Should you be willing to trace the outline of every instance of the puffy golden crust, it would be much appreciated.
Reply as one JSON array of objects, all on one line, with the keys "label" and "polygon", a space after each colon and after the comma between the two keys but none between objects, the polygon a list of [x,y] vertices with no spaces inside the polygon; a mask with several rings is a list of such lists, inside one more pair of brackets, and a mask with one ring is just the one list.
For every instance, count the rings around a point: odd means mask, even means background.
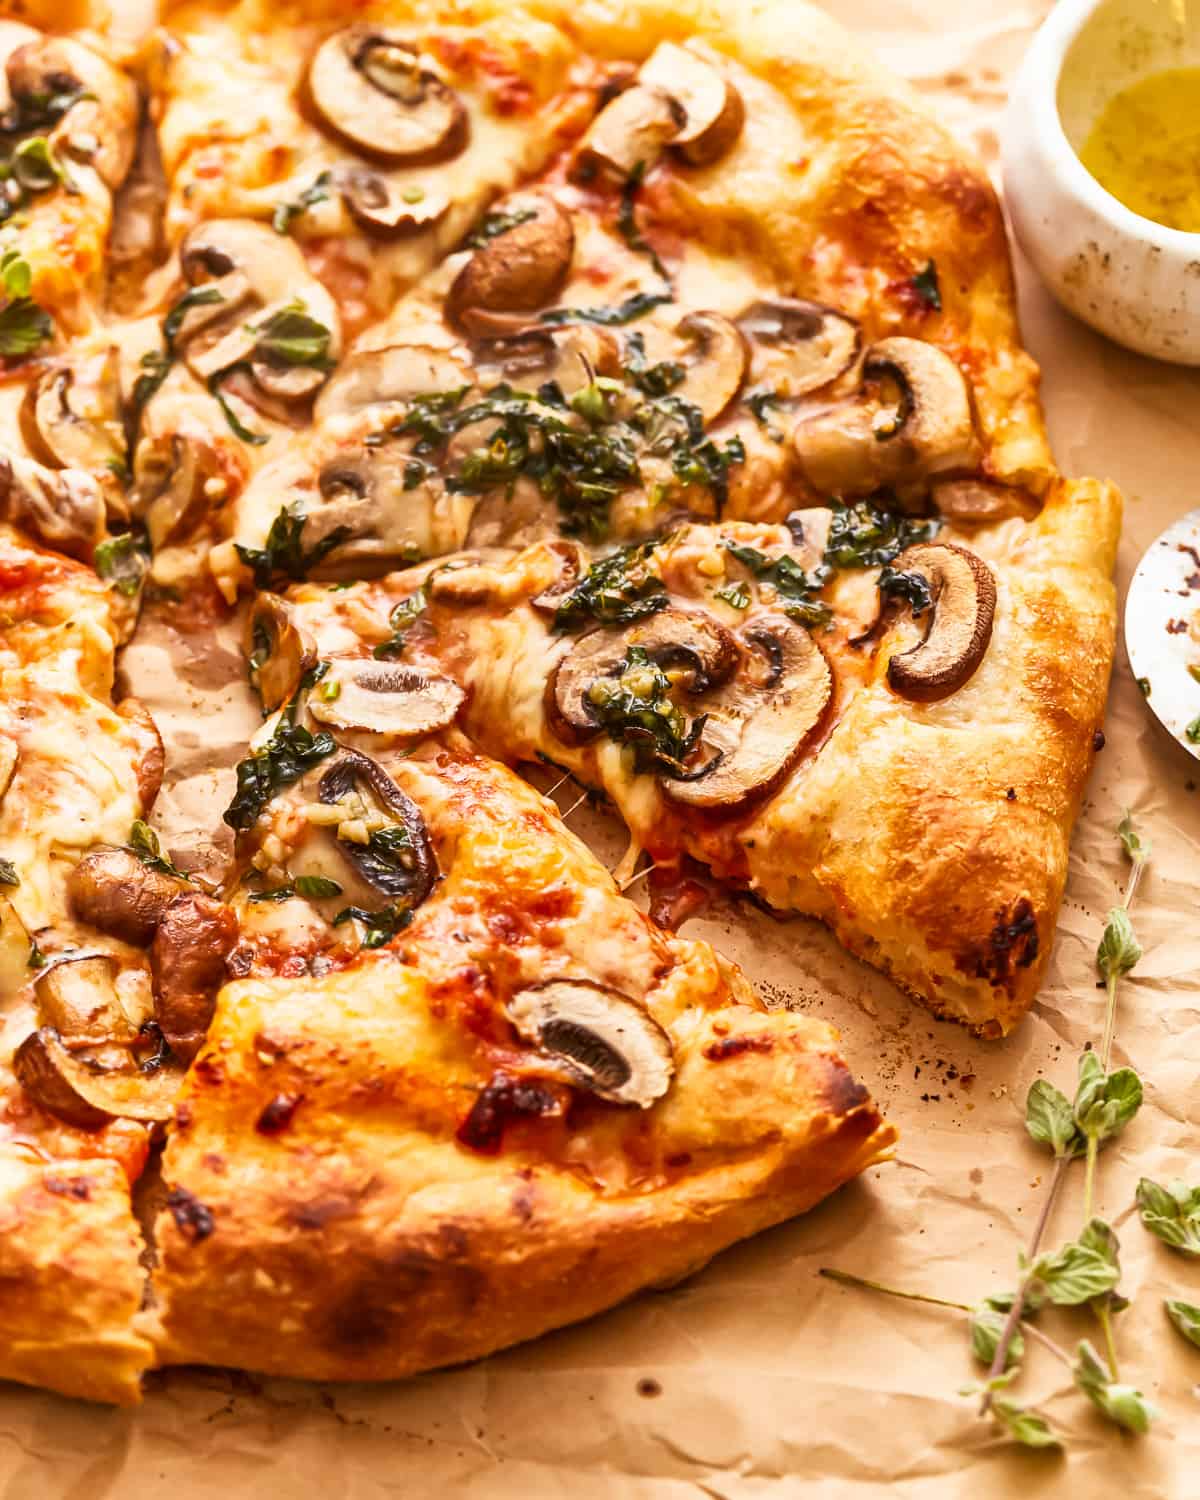
[{"label": "puffy golden crust", "polygon": [[0,1362],[0,1378],[46,1387],[71,1396],[126,1405],[139,1400],[139,1378],[152,1359],[151,1345],[133,1326],[142,1295],[141,1238],[131,1211],[127,1181],[115,1161],[67,1159],[43,1166],[9,1149],[0,1152]]}]

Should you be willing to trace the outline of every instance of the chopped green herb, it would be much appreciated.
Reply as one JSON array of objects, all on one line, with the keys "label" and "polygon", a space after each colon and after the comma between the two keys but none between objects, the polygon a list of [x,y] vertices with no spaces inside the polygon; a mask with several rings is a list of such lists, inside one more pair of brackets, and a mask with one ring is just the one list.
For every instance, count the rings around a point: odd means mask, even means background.
[{"label": "chopped green herb", "polygon": [[97,545],[94,555],[94,564],[97,574],[111,584],[118,593],[129,598],[136,597],[143,585],[149,565],[148,543],[143,535],[131,531],[106,539]]},{"label": "chopped green herb", "polygon": [[827,624],[831,617],[830,607],[814,597],[828,580],[828,571],[822,567],[809,574],[788,553],[774,559],[754,548],[726,542],[725,546],[731,555],[749,569],[756,578],[773,586],[778,594],[781,606],[786,614],[811,629]]},{"label": "chopped green herb", "polygon": [[665,360],[649,365],[646,360],[643,335],[636,331],[627,336],[625,343],[625,368],[637,388],[652,397],[659,397],[667,394],[683,382],[686,376],[685,367],[679,361]]},{"label": "chopped green herb", "polygon": [[279,309],[263,322],[251,327],[256,336],[255,354],[288,366],[310,366],[321,369],[330,369],[333,363],[329,358],[330,330],[306,312],[302,301],[297,300]]},{"label": "chopped green herb", "polygon": [[295,888],[290,883],[268,890],[250,892],[248,897],[249,901],[257,903],[279,903],[291,899],[296,893]]},{"label": "chopped green herb", "polygon": [[942,311],[942,300],[936,264],[933,259],[929,259],[923,268],[911,278],[911,284],[914,290],[927,307],[935,311]]},{"label": "chopped green herb", "polygon": [[850,506],[836,504],[831,507],[831,519],[824,560],[829,565],[839,568],[868,568],[885,566],[910,545],[931,540],[940,524],[937,520],[916,520],[878,507],[865,500]]},{"label": "chopped green herb", "polygon": [[372,654],[377,659],[393,659],[402,655],[408,633],[425,610],[428,601],[423,587],[417,589],[413,594],[397,603],[388,616],[393,635],[375,647]]},{"label": "chopped green herb", "polygon": [[140,363],[143,373],[138,376],[133,388],[131,405],[135,433],[145,407],[161,387],[172,367],[172,358],[161,351],[150,351],[142,356]]},{"label": "chopped green herb", "polygon": [[1136,679],[1137,685],[1143,697],[1148,699],[1151,694],[1151,683],[1149,677],[1140,677]]},{"label": "chopped green herb", "polygon": [[698,745],[708,716],[699,714],[688,727],[684,713],[671,700],[672,683],[663,669],[641,647],[631,646],[618,675],[596,679],[587,690],[586,699],[598,722],[615,742],[632,746],[636,768],[640,771],[665,770],[676,776],[692,775],[686,764]]},{"label": "chopped green herb", "polygon": [[897,571],[887,564],[879,574],[878,587],[884,600],[898,600],[909,604],[915,619],[933,606],[933,596],[928,580],[923,574],[916,572]]},{"label": "chopped green herb", "polygon": [[537,217],[536,211],[531,208],[523,208],[507,213],[493,211],[486,213],[475,230],[464,242],[465,248],[478,249],[493,239]]},{"label": "chopped green herb", "polygon": [[11,161],[12,176],[27,193],[35,194],[49,191],[65,180],[65,173],[49,140],[44,136],[34,136],[20,142],[13,151]]},{"label": "chopped green herb", "polygon": [[253,571],[257,587],[264,588],[281,575],[296,581],[304,580],[309,572],[350,535],[349,527],[338,526],[322,537],[307,553],[302,547],[302,536],[307,517],[296,505],[290,505],[280,510],[270,528],[263,548],[255,548],[235,543],[235,549],[240,560]]},{"label": "chopped green herb", "polygon": [[332,172],[326,170],[321,173],[308,188],[304,189],[296,200],[281,202],[276,205],[272,218],[272,227],[280,236],[289,233],[295,220],[303,215],[316,204],[328,200],[331,195]]},{"label": "chopped green herb", "polygon": [[547,324],[563,324],[577,322],[588,322],[604,326],[620,326],[641,318],[656,307],[674,301],[673,293],[668,287],[654,292],[638,292],[620,304],[578,308],[558,308],[542,313],[540,321]]},{"label": "chopped green herb", "polygon": [[215,373],[207,380],[207,389],[217,403],[231,430],[241,440],[253,446],[264,446],[269,440],[269,435],[257,432],[247,427],[240,419],[231,405],[222,388],[223,381],[243,367],[240,363]]},{"label": "chopped green herb", "polygon": [[341,894],[343,888],[336,880],[321,876],[300,876],[295,881],[295,892],[305,899],[316,900],[328,899]]},{"label": "chopped green herb", "polygon": [[749,607],[751,600],[750,591],[743,581],[738,582],[715,591],[715,596],[738,610],[744,610]]},{"label": "chopped green herb", "polygon": [[555,612],[554,628],[561,633],[576,630],[593,621],[605,625],[628,624],[654,613],[667,605],[668,597],[662,579],[648,567],[655,542],[629,544],[590,566],[586,575],[560,602]]},{"label": "chopped green herb", "polygon": [[643,160],[635,164],[622,186],[617,222],[618,231],[632,250],[647,257],[658,275],[664,283],[669,281],[668,275],[657,253],[641,233],[636,221],[636,199],[644,179],[647,163]]},{"label": "chopped green herb", "polygon": [[140,819],[134,821],[131,827],[127,848],[137,857],[142,864],[163,874],[186,881],[190,878],[163,855],[158,834],[146,823]]},{"label": "chopped green herb", "polygon": [[333,919],[333,925],[337,926],[351,920],[361,923],[364,929],[361,946],[367,950],[382,947],[410,923],[413,915],[412,910],[399,906],[384,907],[381,911],[372,913],[356,906],[350,906],[339,912]]},{"label": "chopped green herb", "polygon": [[225,301],[224,296],[215,285],[206,284],[192,287],[181,296],[168,312],[163,320],[162,331],[168,353],[174,354],[174,344],[188,311],[199,306],[213,305]]},{"label": "chopped green herb", "polygon": [[27,967],[31,970],[37,970],[42,968],[46,962],[46,956],[36,941],[32,941],[29,956],[27,962]]},{"label": "chopped green herb", "polygon": [[1187,739],[1193,743],[1200,743],[1200,716],[1198,716],[1187,725],[1185,732]]},{"label": "chopped green herb", "polygon": [[28,262],[13,248],[0,255],[0,278],[7,301],[0,311],[0,355],[16,359],[30,354],[53,335],[53,325],[49,316],[29,295],[32,284],[32,273]]}]

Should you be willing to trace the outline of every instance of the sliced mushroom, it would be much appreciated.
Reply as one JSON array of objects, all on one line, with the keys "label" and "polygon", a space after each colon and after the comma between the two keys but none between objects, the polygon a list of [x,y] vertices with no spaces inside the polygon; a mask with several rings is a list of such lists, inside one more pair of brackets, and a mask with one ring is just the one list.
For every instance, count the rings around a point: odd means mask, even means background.
[{"label": "sliced mushroom", "polygon": [[153,936],[168,905],[181,890],[180,881],[148,867],[129,850],[105,847],[85,855],[72,870],[68,878],[68,894],[74,916],[101,931],[137,946],[144,946]]},{"label": "sliced mushroom", "polygon": [[143,702],[133,695],[128,695],[115,705],[116,711],[132,728],[136,742],[137,763],[135,770],[141,812],[144,816],[151,810],[161,788],[165,767],[165,751],[162,739],[152,714]]},{"label": "sliced mushroom", "polygon": [[53,1027],[45,1026],[28,1036],[12,1057],[14,1073],[29,1097],[57,1118],[81,1129],[98,1129],[119,1116],[152,1124],[169,1120],[183,1075],[178,1070],[160,1067],[150,1072],[127,1069],[102,1069],[68,1050]]},{"label": "sliced mushroom", "polygon": [[75,1039],[84,1039],[97,1044],[113,1039],[115,1030],[122,1027],[123,1013],[116,985],[119,962],[112,954],[84,953],[65,955],[42,970],[34,983],[39,1023]]},{"label": "sliced mushroom", "polygon": [[819,492],[842,496],[864,495],[888,485],[902,502],[921,498],[933,477],[974,468],[980,453],[965,376],[950,357],[926,341],[897,337],[883,340],[870,348],[864,366],[864,390],[858,397],[800,421],[793,432],[793,444],[808,481]]},{"label": "sliced mushroom", "polygon": [[316,782],[317,798],[322,805],[339,807],[343,815],[339,823],[312,825],[306,841],[288,859],[294,877],[314,876],[335,882],[335,910],[351,906],[373,913],[395,904],[411,911],[427,898],[438,876],[437,861],[420,809],[376,761],[358,751],[344,748],[324,768]]},{"label": "sliced mushroom", "polygon": [[531,597],[529,602],[533,608],[541,612],[555,614],[563,600],[577,585],[589,566],[589,561],[586,553],[580,544],[569,539],[557,539],[547,543],[547,551],[559,560],[559,572],[555,581]]},{"label": "sliced mushroom", "polygon": [[463,690],[448,677],[426,673],[403,665],[368,659],[336,661],[307,705],[315,720],[337,727],[409,738],[435,733],[453,722],[465,698]]},{"label": "sliced mushroom", "polygon": [[214,456],[207,447],[176,434],[165,434],[159,437],[145,437],[138,443],[134,463],[134,484],[131,494],[133,513],[144,522],[154,551],[185,534],[200,519],[207,507],[206,484],[214,474]]},{"label": "sliced mushroom", "polygon": [[[924,638],[909,650],[892,656],[888,663],[887,679],[894,692],[916,702],[935,702],[952,694],[972,676],[985,655],[992,633],[997,595],[994,578],[988,566],[973,552],[948,542],[919,543],[900,554],[891,565],[894,574],[918,574],[928,588],[931,600]],[[893,606],[887,599],[882,601],[877,630]]]},{"label": "sliced mushroom", "polygon": [[665,41],[658,45],[638,74],[640,84],[661,89],[674,100],[684,119],[670,140],[670,145],[692,165],[709,164],[725,153],[741,134],[745,115],[743,100],[738,90],[713,64],[684,47]]},{"label": "sliced mushroom", "polygon": [[964,526],[984,525],[1012,518],[1033,519],[1038,513],[1038,503],[1027,491],[979,478],[965,478],[945,481],[933,485],[931,493],[936,510],[947,519]]},{"label": "sliced mushroom", "polygon": [[147,100],[143,100],[133,165],[115,195],[108,247],[108,258],[122,303],[122,311],[133,311],[142,288],[141,278],[165,256],[165,215],[168,192],[156,125],[151,115]]},{"label": "sliced mushroom", "polygon": [[517,992],[508,1003],[507,1012],[518,1033],[550,1056],[571,1082],[607,1101],[647,1108],[668,1091],[675,1069],[671,1039],[643,1006],[612,988],[586,980],[555,980]]},{"label": "sliced mushroom", "polygon": [[567,741],[582,741],[596,737],[601,728],[588,699],[589,690],[599,679],[619,674],[632,647],[639,647],[661,667],[675,669],[677,686],[686,693],[697,694],[726,679],[737,664],[738,650],[732,634],[708,615],[669,607],[623,630],[598,629],[581,637],[559,663],[547,686],[547,711],[556,732]]},{"label": "sliced mushroom", "polygon": [[754,348],[753,378],[770,386],[781,397],[789,400],[817,390],[844,375],[857,363],[861,348],[861,333],[857,321],[823,304],[798,299],[774,298],[756,301],[743,311],[736,323]]},{"label": "sliced mushroom", "polygon": [[346,170],[339,176],[339,187],[348,211],[361,228],[380,238],[393,238],[420,232],[440,220],[450,208],[450,197],[439,185],[432,184],[427,187],[403,186],[391,181],[372,169],[359,165]]},{"label": "sliced mushroom", "polygon": [[35,458],[53,468],[75,468],[107,474],[125,466],[126,450],[121,419],[117,351],[111,348],[98,357],[47,370],[28,387],[19,413],[22,435]]},{"label": "sliced mushroom", "polygon": [[216,993],[226,976],[225,961],[237,938],[238,922],[229,907],[198,891],[185,890],[175,895],[163,910],[150,950],[158,1023],[172,1052],[184,1063],[190,1062],[201,1046],[215,1008]]},{"label": "sliced mushroom", "polygon": [[319,504],[309,504],[305,520],[304,545],[313,559],[307,576],[320,581],[376,577],[423,554],[418,538],[431,530],[428,513],[442,493],[441,480],[430,474],[413,488],[407,481],[411,455],[406,444],[396,441],[357,449],[325,464],[318,476]]},{"label": "sliced mushroom", "polygon": [[684,361],[685,378],[673,393],[698,407],[706,425],[716,421],[732,402],[742,385],[748,362],[747,346],[737,327],[722,315],[711,312],[695,312],[684,317],[677,326],[677,332],[692,342],[695,351]]},{"label": "sliced mushroom", "polygon": [[676,801],[711,810],[730,810],[772,789],[787,772],[824,715],[832,694],[832,679],[826,658],[807,630],[784,617],[772,615],[758,619],[740,635],[748,649],[736,673],[695,705],[706,714],[703,743],[715,752],[705,776],[692,780],[664,777],[664,789]]},{"label": "sliced mushroom", "polygon": [[317,655],[315,644],[309,634],[296,625],[292,608],[278,595],[265,591],[258,593],[247,616],[243,646],[249,665],[250,677],[266,712],[273,712],[294,696],[305,673],[316,665]]},{"label": "sliced mushroom", "polygon": [[601,327],[582,325],[561,329],[526,329],[514,335],[477,342],[473,348],[475,367],[480,383],[485,389],[502,381],[524,390],[536,390],[546,383],[553,383],[568,398],[592,382],[597,375],[615,377],[620,373],[622,362],[621,345],[612,332]]},{"label": "sliced mushroom", "polygon": [[511,225],[479,245],[454,279],[446,301],[446,318],[470,332],[478,332],[471,320],[475,312],[529,312],[555,298],[567,276],[574,251],[574,231],[570,215],[544,192],[518,193],[502,201],[494,211],[512,221]]},{"label": "sliced mushroom", "polygon": [[131,79],[87,46],[71,38],[43,36],[17,48],[7,58],[6,73],[9,92],[19,111],[37,117],[43,115],[48,101],[75,93],[78,97],[54,128],[53,144],[79,161],[90,163],[110,190],[119,186],[129,169],[135,147],[138,116],[137,90]]},{"label": "sliced mushroom", "polygon": [[105,509],[103,492],[98,482],[91,474],[79,469],[50,470],[31,460],[0,454],[0,516],[27,532],[46,546],[79,558],[89,559],[103,533]]},{"label": "sliced mushroom", "polygon": [[405,35],[393,28],[357,23],[327,38],[315,52],[306,77],[309,99],[324,125],[366,157],[393,163],[433,162],[455,155],[466,143],[469,117],[461,100]]},{"label": "sliced mushroom", "polygon": [[419,398],[465,388],[471,383],[472,375],[468,368],[447,350],[417,344],[400,344],[349,355],[326,385],[313,412],[319,422],[376,405],[407,404]]},{"label": "sliced mushroom", "polygon": [[607,177],[623,184],[640,164],[652,164],[685,125],[684,111],[665,89],[637,84],[618,95],[598,113],[580,142],[572,161],[571,174],[576,181],[588,181],[598,177]]}]

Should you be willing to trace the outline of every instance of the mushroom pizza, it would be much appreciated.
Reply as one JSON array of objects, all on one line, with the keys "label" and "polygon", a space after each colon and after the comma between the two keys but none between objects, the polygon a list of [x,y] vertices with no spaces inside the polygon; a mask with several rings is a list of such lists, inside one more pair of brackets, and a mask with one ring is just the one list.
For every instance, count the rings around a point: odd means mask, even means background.
[{"label": "mushroom pizza", "polygon": [[[1108,485],[1059,477],[1044,439],[1034,365],[1019,344],[1001,212],[981,170],[823,15],[798,3],[518,0],[339,7],[328,0],[183,4],[118,54],[97,11],[32,4],[0,28],[0,355],[0,1017],[0,1375],[102,1400],[133,1401],[153,1365],[211,1363],[313,1378],[382,1379],[486,1354],[684,1274],[736,1239],[800,1211],[887,1153],[894,1137],[822,1022],[764,1005],[739,969],[677,929],[700,879],[818,919],[927,1007],[996,1037],[1030,1005],[1050,950],[1073,822],[1098,732],[1112,650],[1117,496]],[[551,768],[607,802],[629,833],[628,853],[609,873],[532,783]],[[166,680],[238,743],[230,761],[154,687]],[[650,915],[621,893],[645,873]]]}]

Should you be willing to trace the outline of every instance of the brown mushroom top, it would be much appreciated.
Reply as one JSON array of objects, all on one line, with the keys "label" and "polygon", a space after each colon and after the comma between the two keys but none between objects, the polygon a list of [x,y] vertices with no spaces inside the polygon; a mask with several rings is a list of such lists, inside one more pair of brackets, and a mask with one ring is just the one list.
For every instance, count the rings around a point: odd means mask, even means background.
[{"label": "brown mushroom top", "polygon": [[485,239],[475,249],[453,281],[445,304],[446,319],[476,333],[472,320],[477,311],[504,312],[529,312],[549,302],[559,291],[569,271],[574,249],[574,231],[570,215],[544,192],[522,192],[504,199],[484,221]]}]

